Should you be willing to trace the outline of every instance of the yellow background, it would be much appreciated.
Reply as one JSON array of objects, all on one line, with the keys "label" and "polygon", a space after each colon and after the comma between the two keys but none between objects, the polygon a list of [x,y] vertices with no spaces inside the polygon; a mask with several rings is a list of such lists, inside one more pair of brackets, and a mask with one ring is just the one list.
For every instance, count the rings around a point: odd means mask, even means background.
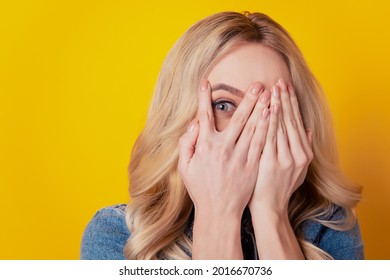
[{"label": "yellow background", "polygon": [[364,186],[364,199],[357,209],[368,259],[390,259],[390,170],[390,69],[390,26],[389,5],[382,1],[296,1],[119,1],[74,1],[2,1],[0,5],[0,242],[0,259],[78,259],[81,236],[85,226],[99,208],[116,203],[127,203],[127,167],[132,146],[144,123],[152,91],[163,59],[174,43],[189,26],[200,19],[213,13],[226,10],[243,11],[260,11],[269,15],[289,31],[303,52],[312,70],[326,91],[333,114],[343,170],[356,182]]}]

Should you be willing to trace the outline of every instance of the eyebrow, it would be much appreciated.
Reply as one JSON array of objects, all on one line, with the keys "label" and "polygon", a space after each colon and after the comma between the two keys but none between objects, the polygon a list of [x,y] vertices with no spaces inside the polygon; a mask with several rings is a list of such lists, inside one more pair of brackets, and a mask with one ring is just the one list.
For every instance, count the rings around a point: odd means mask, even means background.
[{"label": "eyebrow", "polygon": [[241,98],[245,97],[244,96],[244,93],[240,90],[233,87],[229,85],[221,83],[220,83],[213,86],[212,86],[211,90],[212,92],[218,90],[224,90],[229,92]]}]

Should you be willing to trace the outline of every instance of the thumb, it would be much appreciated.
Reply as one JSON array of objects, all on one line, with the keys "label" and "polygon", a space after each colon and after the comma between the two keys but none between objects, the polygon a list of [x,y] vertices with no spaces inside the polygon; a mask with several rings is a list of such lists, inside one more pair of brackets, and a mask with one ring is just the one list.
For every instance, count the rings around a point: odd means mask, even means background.
[{"label": "thumb", "polygon": [[179,161],[178,166],[180,171],[186,171],[195,151],[195,145],[197,141],[199,129],[199,125],[197,120],[195,119],[193,120],[192,120],[188,127],[187,132],[180,138],[179,143]]}]

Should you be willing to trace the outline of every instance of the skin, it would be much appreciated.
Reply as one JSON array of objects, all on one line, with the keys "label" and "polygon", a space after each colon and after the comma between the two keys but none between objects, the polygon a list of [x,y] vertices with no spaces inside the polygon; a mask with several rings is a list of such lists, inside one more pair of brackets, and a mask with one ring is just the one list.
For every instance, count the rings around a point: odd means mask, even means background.
[{"label": "skin", "polygon": [[240,235],[241,219],[244,208],[248,205],[251,212],[257,247],[260,259],[305,259],[289,222],[287,209],[289,200],[292,194],[303,182],[313,155],[311,144],[311,133],[305,130],[301,119],[297,99],[290,81],[290,73],[283,59],[273,50],[261,44],[243,42],[238,44],[215,65],[206,80],[201,81],[198,94],[199,98],[199,105],[197,118],[191,122],[186,133],[180,139],[179,163],[178,168],[195,208],[195,215],[193,233],[193,259],[243,259]]}]

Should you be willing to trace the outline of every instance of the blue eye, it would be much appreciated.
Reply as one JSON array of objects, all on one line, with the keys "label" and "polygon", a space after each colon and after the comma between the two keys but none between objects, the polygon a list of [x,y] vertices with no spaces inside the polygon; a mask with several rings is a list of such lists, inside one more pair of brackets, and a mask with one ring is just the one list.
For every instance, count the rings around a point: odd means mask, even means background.
[{"label": "blue eye", "polygon": [[230,112],[234,110],[235,110],[236,106],[231,101],[225,100],[217,100],[219,101],[214,101],[212,104],[214,110],[216,110],[224,112]]}]

